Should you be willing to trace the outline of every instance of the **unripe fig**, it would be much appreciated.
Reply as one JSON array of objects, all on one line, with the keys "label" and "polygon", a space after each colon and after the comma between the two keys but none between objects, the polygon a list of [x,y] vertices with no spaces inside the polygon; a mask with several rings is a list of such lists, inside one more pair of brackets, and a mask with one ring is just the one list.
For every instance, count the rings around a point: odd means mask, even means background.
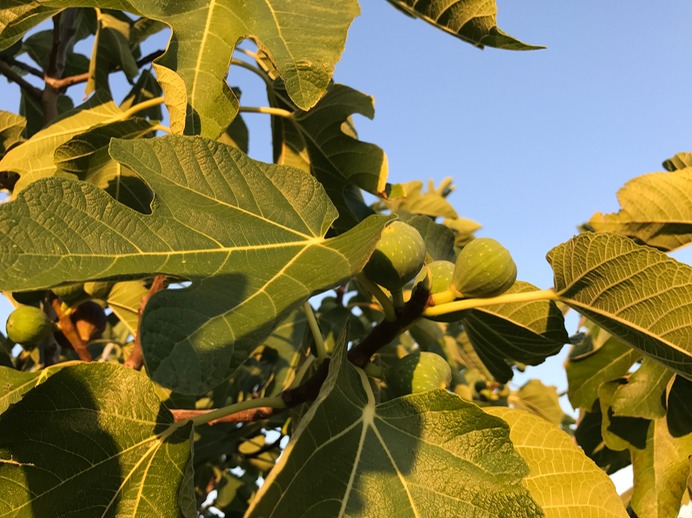
[{"label": "unripe fig", "polygon": [[425,243],[419,232],[413,227],[401,221],[394,221],[382,231],[382,235],[376,246],[375,250],[363,270],[365,275],[372,281],[391,291],[400,289],[419,272],[424,262],[426,251]]},{"label": "unripe fig", "polygon": [[[431,294],[440,293],[446,291],[452,286],[455,264],[449,261],[443,260],[436,260],[426,265],[427,271],[429,272],[431,279],[430,290]],[[417,278],[417,282],[423,279],[427,272],[423,269]]]},{"label": "unripe fig", "polygon": [[107,322],[107,318],[104,309],[97,303],[93,301],[86,301],[75,308],[70,317],[81,339],[87,342],[94,339],[101,337],[106,328]]},{"label": "unripe fig", "polygon": [[392,392],[398,396],[432,390],[438,388],[446,388],[452,380],[452,369],[444,358],[435,353],[423,351],[410,354],[398,360],[385,370],[385,379]]},{"label": "unripe fig", "polygon": [[454,287],[466,298],[482,297],[491,297],[499,295],[508,290],[516,280],[517,268],[508,250],[495,240],[490,238],[478,238],[469,242],[462,250],[457,258],[454,273]]},{"label": "unripe fig", "polygon": [[21,306],[10,314],[7,320],[6,327],[7,335],[9,339],[24,346],[35,346],[45,339],[54,329],[54,324],[46,314],[38,308],[31,306]]}]

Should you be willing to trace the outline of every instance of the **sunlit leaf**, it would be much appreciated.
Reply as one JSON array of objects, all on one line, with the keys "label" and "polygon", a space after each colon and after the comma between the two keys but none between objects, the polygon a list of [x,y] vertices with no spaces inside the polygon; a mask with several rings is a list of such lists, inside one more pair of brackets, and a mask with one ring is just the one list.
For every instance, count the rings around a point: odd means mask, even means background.
[{"label": "sunlit leaf", "polygon": [[330,372],[318,398],[304,417],[277,465],[266,480],[249,512],[249,516],[285,516],[287,508],[296,516],[390,516],[396,514],[436,518],[440,516],[465,516],[479,513],[520,517],[542,517],[542,511],[528,496],[520,481],[527,469],[510,444],[506,424],[484,413],[476,406],[442,389],[395,399],[378,405],[365,373],[345,360],[345,348],[341,346],[330,366]]},{"label": "sunlit leaf", "polygon": [[692,267],[679,262],[652,248],[639,245],[620,235],[608,233],[584,233],[550,251],[547,258],[554,270],[555,288],[561,301],[580,312],[612,334],[647,356],[688,377],[692,377]]},{"label": "sunlit leaf", "polygon": [[523,482],[536,502],[541,506],[547,518],[558,518],[576,516],[583,516],[591,518],[624,517],[628,516],[613,483],[608,476],[589,459],[573,441],[570,436],[541,418],[522,411],[499,407],[485,409],[486,413],[502,418],[510,425],[510,438],[515,448],[529,466],[530,472]]},{"label": "sunlit leaf", "polygon": [[587,224],[594,230],[614,232],[635,238],[646,244],[665,251],[677,249],[692,242],[692,166],[669,173],[654,173],[640,176],[629,181],[618,192],[618,198],[622,208],[618,213],[606,214],[596,213]]},{"label": "sunlit leaf", "polygon": [[0,110],[0,160],[10,148],[22,141],[22,133],[26,125],[26,121],[23,116]]},{"label": "sunlit leaf", "polygon": [[543,47],[526,44],[506,34],[497,27],[497,6],[495,0],[433,0],[426,2],[420,2],[416,0],[388,0],[391,4],[411,16],[420,18],[440,29],[480,48],[487,46],[510,50],[535,50]]},{"label": "sunlit leaf", "polygon": [[[314,106],[326,89],[344,46],[347,30],[359,11],[357,0],[307,0],[297,3],[290,0],[270,0],[263,2],[238,2],[234,0],[192,0],[185,2],[160,2],[156,0],[122,0],[113,7],[168,24],[172,29],[172,35],[165,54],[155,61],[157,77],[165,93],[171,119],[171,127],[175,133],[200,134],[214,139],[222,133],[237,113],[238,102],[225,80],[234,48],[243,38],[252,38],[270,58],[283,79],[293,102],[305,111]],[[104,7],[98,0],[51,0],[13,1],[4,8],[0,26],[0,50],[17,41],[30,28],[67,7]]]},{"label": "sunlit leaf", "polygon": [[195,511],[191,472],[187,467],[191,459],[191,426],[177,426],[154,392],[153,385],[145,375],[118,365],[95,363],[65,367],[31,390],[0,416],[0,514],[29,516],[109,515],[146,516],[193,516]]},{"label": "sunlit leaf", "polygon": [[668,171],[673,171],[686,168],[687,167],[692,167],[692,153],[688,152],[681,152],[683,153],[678,153],[669,159],[665,160],[662,165]]},{"label": "sunlit leaf", "polygon": [[191,288],[158,292],[147,304],[141,335],[147,369],[155,380],[180,392],[201,393],[224,380],[293,308],[315,293],[339,284],[361,270],[388,218],[374,216],[339,238],[324,239],[336,213],[320,184],[302,171],[253,161],[237,149],[197,137],[171,137],[165,138],[112,141],[111,156],[138,173],[156,193],[151,215],[140,214],[122,205],[93,185],[55,178],[34,183],[13,202],[0,206],[0,257],[6,268],[0,272],[1,289],[22,291],[73,281],[145,277],[157,272],[193,280]]}]

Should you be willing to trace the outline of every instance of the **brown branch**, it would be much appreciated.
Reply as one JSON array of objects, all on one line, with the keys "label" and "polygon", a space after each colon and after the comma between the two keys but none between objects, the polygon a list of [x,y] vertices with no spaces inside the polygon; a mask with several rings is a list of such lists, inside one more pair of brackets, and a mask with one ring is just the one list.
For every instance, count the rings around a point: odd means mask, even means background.
[{"label": "brown branch", "polygon": [[69,314],[63,311],[60,300],[56,298],[54,298],[51,303],[53,309],[57,316],[61,332],[70,343],[77,354],[82,361],[92,361],[92,356],[88,349],[87,344],[80,336],[71,319]]},{"label": "brown branch", "polygon": [[57,106],[57,100],[60,93],[58,89],[51,85],[50,78],[60,78],[64,72],[67,53],[76,32],[75,25],[77,10],[73,8],[65,10],[53,17],[54,28],[53,29],[53,40],[48,64],[44,79],[46,83],[42,97],[42,106],[44,114],[44,121],[46,125],[54,120],[58,115]]},{"label": "brown branch", "polygon": [[[212,425],[220,423],[231,423],[250,422],[264,420],[284,410],[270,407],[258,407],[237,412],[215,420],[210,421],[205,424]],[[176,422],[188,420],[215,410],[215,409],[196,410],[174,409],[170,410]]]},{"label": "brown branch", "polygon": [[140,336],[141,323],[143,311],[152,295],[164,288],[165,276],[163,275],[157,275],[154,279],[148,293],[142,298],[138,312],[139,318],[138,327],[133,349],[125,362],[125,367],[131,368],[137,370],[141,370],[144,362]]},{"label": "brown branch", "polygon": [[18,85],[30,96],[38,101],[42,99],[43,91],[31,84],[13,70],[9,64],[4,60],[0,60],[0,73]]},{"label": "brown branch", "polygon": [[348,353],[348,359],[355,365],[361,368],[365,366],[376,352],[390,342],[400,334],[416,320],[420,317],[425,309],[431,302],[430,291],[418,285],[414,290],[410,300],[399,310],[396,313],[396,319],[392,321],[383,320],[375,327],[365,339],[351,349]]},{"label": "brown branch", "polygon": [[[46,83],[51,85],[54,88],[61,91],[76,84],[87,82],[90,76],[88,72],[67,77],[60,79],[46,77]],[[148,55],[143,57],[135,63],[140,67],[151,62],[163,54],[164,50],[157,50]],[[109,72],[112,73],[121,70],[121,66],[118,66]]]}]

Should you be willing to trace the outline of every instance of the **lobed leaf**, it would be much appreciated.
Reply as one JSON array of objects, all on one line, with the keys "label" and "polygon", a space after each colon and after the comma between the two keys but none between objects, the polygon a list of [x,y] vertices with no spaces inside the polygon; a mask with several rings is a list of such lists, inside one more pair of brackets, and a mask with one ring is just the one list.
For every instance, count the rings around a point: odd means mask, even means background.
[{"label": "lobed leaf", "polygon": [[0,110],[0,160],[4,156],[9,149],[22,141],[22,133],[26,125],[26,120],[24,117],[8,112]]},{"label": "lobed leaf", "polygon": [[359,272],[372,251],[387,218],[375,215],[338,238],[324,239],[337,214],[318,181],[299,170],[253,161],[237,149],[197,137],[169,137],[111,142],[111,156],[140,175],[156,194],[149,214],[141,214],[121,204],[93,185],[56,178],[33,183],[14,201],[0,206],[0,262],[5,266],[0,273],[1,289],[24,291],[86,280],[139,278],[158,273],[192,280],[189,289],[160,291],[147,304],[140,333],[148,373],[157,381],[180,392],[202,393],[225,379],[290,311],[314,293],[335,286]]},{"label": "lobed leaf", "polygon": [[[290,0],[269,0],[262,2],[238,2],[234,0],[191,0],[184,2],[162,2],[155,0],[112,0],[107,6],[165,23],[171,27],[172,33],[166,52],[153,63],[164,91],[171,118],[171,128],[175,133],[198,134],[216,139],[237,114],[238,102],[225,80],[234,48],[241,39],[250,38],[267,54],[282,77],[293,102],[304,111],[310,109],[325,92],[344,47],[348,27],[359,12],[357,0],[307,0],[297,3]],[[96,0],[35,0],[29,1],[9,0],[0,19],[0,49],[6,48],[19,39],[27,30],[63,9],[70,7],[106,7]]]},{"label": "lobed leaf", "polygon": [[591,518],[622,517],[628,516],[613,483],[604,471],[594,464],[573,441],[570,436],[545,420],[523,411],[501,407],[485,408],[486,413],[501,418],[509,424],[512,443],[529,467],[530,473],[523,481],[523,485],[528,488],[531,495],[544,511],[546,518],[553,518],[578,516]]},{"label": "lobed leaf", "polygon": [[652,173],[635,178],[626,183],[618,192],[617,196],[622,208],[618,213],[606,214],[596,213],[587,224],[595,231],[614,232],[638,239],[645,244],[666,251],[677,249],[692,242],[692,167],[687,167],[671,173]]},{"label": "lobed leaf", "polygon": [[151,383],[145,375],[118,365],[103,363],[67,365],[32,389],[0,416],[0,514],[19,516],[103,516],[118,515],[192,516],[196,512],[190,467],[192,439],[190,426],[175,425],[171,414],[161,404]]},{"label": "lobed leaf", "polygon": [[542,516],[541,510],[529,497],[521,482],[526,467],[511,446],[506,425],[500,420],[483,413],[479,408],[444,390],[437,390],[395,399],[378,405],[365,373],[345,360],[345,349],[342,345],[331,362],[328,377],[317,399],[304,417],[277,465],[269,475],[248,513],[249,517],[283,516],[288,508],[297,516],[391,516],[395,514],[425,517],[463,516],[481,513],[496,516],[531,517]]},{"label": "lobed leaf", "polygon": [[548,259],[554,271],[555,289],[561,301],[584,315],[638,351],[688,378],[692,376],[692,302],[692,267],[679,262],[652,248],[635,244],[629,239],[612,233],[584,233],[549,251]]}]

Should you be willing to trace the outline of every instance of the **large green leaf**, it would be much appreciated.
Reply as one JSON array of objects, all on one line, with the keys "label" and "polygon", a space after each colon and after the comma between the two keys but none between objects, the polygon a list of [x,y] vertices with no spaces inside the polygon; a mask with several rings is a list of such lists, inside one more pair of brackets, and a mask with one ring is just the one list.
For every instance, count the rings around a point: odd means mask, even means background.
[{"label": "large green leaf", "polygon": [[530,474],[522,481],[536,502],[541,506],[547,518],[582,516],[591,518],[624,517],[628,516],[612,482],[605,472],[593,463],[573,441],[571,437],[557,427],[538,417],[522,411],[501,407],[485,409],[487,413],[501,418],[510,425],[510,437],[514,446],[530,468]]},{"label": "large green leaf", "polygon": [[188,466],[191,460],[191,427],[176,425],[169,411],[162,406],[152,383],[145,375],[118,365],[103,363],[93,363],[65,367],[31,390],[0,416],[0,516],[193,516],[195,508],[191,471]]},{"label": "large green leaf", "polygon": [[639,239],[644,243],[665,251],[673,250],[686,245],[692,242],[692,166],[669,173],[653,173],[634,178],[618,191],[618,198],[622,208],[618,213],[606,214],[597,213],[588,221],[588,226],[597,231],[610,231]]},{"label": "large green leaf", "polygon": [[345,360],[345,347],[340,347],[330,366],[330,372],[318,398],[303,419],[277,465],[266,480],[249,512],[250,517],[286,516],[288,508],[294,516],[309,517],[355,516],[374,517],[399,515],[426,517],[483,515],[491,516],[533,517],[542,516],[541,510],[530,498],[521,483],[527,468],[510,445],[506,423],[484,413],[476,406],[442,389],[404,397],[377,404],[369,381],[365,374]]},{"label": "large green leaf", "polygon": [[[481,358],[497,380],[505,384],[511,377],[511,372],[501,367],[501,363],[509,360],[530,365],[540,364],[548,357],[558,353],[564,344],[568,343],[569,339],[564,326],[564,317],[553,301],[540,300],[527,303],[508,303],[478,308],[464,312],[461,320],[471,342]],[[518,281],[506,293],[518,293],[536,291],[536,287],[526,282]]]},{"label": "large green leaf", "polygon": [[376,195],[385,190],[388,171],[387,157],[381,148],[373,144],[358,140],[351,117],[356,113],[370,118],[374,118],[374,100],[361,92],[340,84],[330,84],[324,97],[309,111],[302,111],[286,98],[283,82],[275,81],[269,96],[275,105],[294,113],[293,118],[278,118],[273,122],[275,162],[293,166],[312,173],[324,186],[339,212],[338,228],[345,229],[352,227],[369,212],[363,201],[358,200],[356,187]]},{"label": "large green leaf", "polygon": [[172,28],[172,35],[165,54],[155,61],[157,76],[165,93],[170,113],[172,130],[176,133],[198,134],[215,138],[228,126],[237,112],[238,101],[225,81],[233,51],[237,43],[244,38],[252,38],[269,57],[285,82],[292,101],[303,110],[307,110],[315,104],[325,91],[344,46],[347,30],[359,10],[357,0],[274,0],[243,2],[232,0],[188,0],[184,2],[161,2],[157,0],[111,0],[107,5],[97,0],[9,0],[0,19],[0,49],[7,47],[20,38],[25,31],[62,9],[75,6],[119,9],[166,23]]},{"label": "large green leaf", "polygon": [[417,0],[387,0],[394,6],[411,16],[420,18],[440,29],[480,48],[487,46],[510,50],[535,50],[543,47],[526,44],[506,34],[498,28],[496,19],[497,7],[495,0],[432,0],[424,2]]},{"label": "large green leaf", "polygon": [[34,135],[28,140],[10,150],[0,161],[0,171],[11,171],[21,175],[12,192],[14,197],[29,184],[41,178],[54,176],[59,169],[55,157],[56,151],[60,149],[59,158],[69,170],[79,169],[95,155],[100,156],[97,151],[107,145],[111,137],[137,136],[150,129],[151,124],[143,119],[127,120],[128,114],[119,108],[105,95],[96,95],[76,110],[65,115],[62,119]]},{"label": "large green leaf", "polygon": [[609,233],[584,233],[552,249],[547,257],[554,271],[555,289],[562,301],[645,355],[688,377],[692,376],[692,267],[677,261],[650,247],[638,245],[626,237]]},{"label": "large green leaf", "polygon": [[339,284],[360,270],[372,251],[387,218],[375,215],[348,233],[328,241],[324,236],[337,214],[318,181],[301,171],[254,161],[235,148],[197,137],[171,137],[111,142],[111,156],[139,174],[156,193],[150,216],[131,210],[91,184],[54,178],[33,183],[17,199],[0,207],[0,288],[23,292],[69,282],[113,278],[143,277],[159,272],[192,280],[191,288],[159,292],[147,304],[141,336],[148,372],[159,382],[180,392],[199,393],[223,381],[291,310],[312,294]]},{"label": "large green leaf", "polygon": [[68,364],[64,363],[36,372],[29,372],[19,371],[13,368],[4,367],[0,367],[0,415],[4,412],[14,403],[20,400],[24,394],[39,384],[44,382],[49,377],[60,370]]}]

